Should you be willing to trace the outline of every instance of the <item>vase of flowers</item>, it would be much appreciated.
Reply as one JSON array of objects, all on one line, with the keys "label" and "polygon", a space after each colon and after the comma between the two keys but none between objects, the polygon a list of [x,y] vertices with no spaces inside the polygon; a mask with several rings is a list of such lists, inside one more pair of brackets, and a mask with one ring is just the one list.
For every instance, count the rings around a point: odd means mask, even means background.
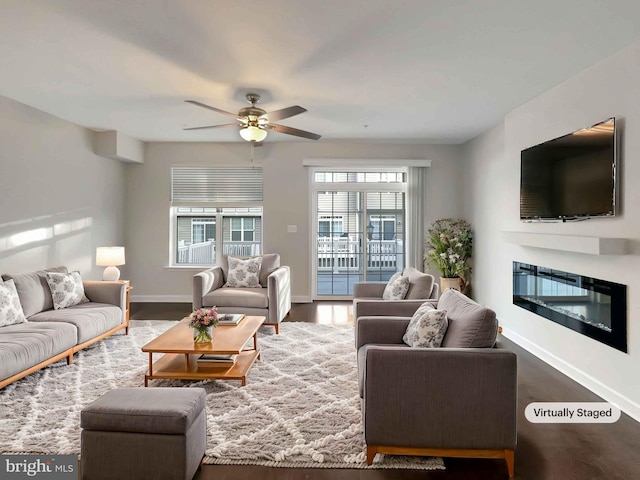
[{"label": "vase of flowers", "polygon": [[212,329],[215,328],[218,323],[218,315],[216,307],[204,307],[193,311],[190,315],[189,327],[193,329],[193,337],[195,343],[208,343],[212,341]]},{"label": "vase of flowers", "polygon": [[468,262],[472,252],[472,237],[471,226],[467,221],[459,219],[450,219],[446,218],[435,221],[428,230],[425,242],[425,262],[433,266],[439,270],[441,277],[441,290],[443,291],[447,288],[454,288],[464,293],[469,284],[468,278],[471,271],[471,266]]}]

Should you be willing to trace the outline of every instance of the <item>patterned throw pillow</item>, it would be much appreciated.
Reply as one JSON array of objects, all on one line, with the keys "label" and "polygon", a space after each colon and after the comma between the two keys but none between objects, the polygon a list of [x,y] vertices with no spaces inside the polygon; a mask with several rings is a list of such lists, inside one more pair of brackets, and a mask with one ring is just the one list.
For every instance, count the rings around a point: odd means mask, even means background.
[{"label": "patterned throw pillow", "polygon": [[444,338],[448,326],[448,322],[445,310],[437,310],[427,304],[423,304],[414,314],[409,324],[403,337],[403,342],[412,347],[431,348],[440,347]]},{"label": "patterned throw pillow", "polygon": [[229,267],[226,287],[239,287],[260,288],[259,276],[260,274],[262,259],[261,257],[256,257],[245,259],[228,256],[228,261]]},{"label": "patterned throw pillow", "polygon": [[22,323],[27,321],[24,315],[16,288],[13,280],[11,279],[4,282],[0,282],[0,327]]},{"label": "patterned throw pillow", "polygon": [[401,272],[398,272],[391,277],[388,282],[385,288],[382,296],[383,300],[400,300],[404,299],[409,289],[410,282],[408,277],[403,277]]},{"label": "patterned throw pillow", "polygon": [[89,300],[85,295],[82,280],[78,271],[68,273],[62,273],[46,272],[47,282],[51,291],[53,301],[53,305],[55,310],[66,308],[75,305],[89,302]]}]

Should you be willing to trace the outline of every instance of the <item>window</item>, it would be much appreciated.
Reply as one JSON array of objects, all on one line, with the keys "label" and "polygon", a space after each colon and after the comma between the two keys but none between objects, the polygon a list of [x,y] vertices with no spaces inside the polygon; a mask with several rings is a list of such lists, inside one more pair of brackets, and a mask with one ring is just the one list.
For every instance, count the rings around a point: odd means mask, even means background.
[{"label": "window", "polygon": [[334,216],[320,215],[318,222],[318,237],[338,237],[342,236],[343,232],[343,218],[339,216]]},{"label": "window", "polygon": [[258,255],[262,253],[262,169],[257,168],[172,167],[172,191],[171,221],[171,265],[211,265],[220,263],[224,254],[244,256]]}]

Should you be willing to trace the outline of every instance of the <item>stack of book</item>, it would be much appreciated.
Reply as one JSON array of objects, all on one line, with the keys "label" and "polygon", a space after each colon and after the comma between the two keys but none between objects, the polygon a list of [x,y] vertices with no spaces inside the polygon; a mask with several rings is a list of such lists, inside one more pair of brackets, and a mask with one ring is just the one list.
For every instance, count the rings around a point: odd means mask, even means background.
[{"label": "stack of book", "polygon": [[199,367],[230,367],[234,365],[238,354],[203,354],[198,357],[197,363]]},{"label": "stack of book", "polygon": [[245,316],[245,314],[220,314],[218,317],[218,325],[237,325]]}]

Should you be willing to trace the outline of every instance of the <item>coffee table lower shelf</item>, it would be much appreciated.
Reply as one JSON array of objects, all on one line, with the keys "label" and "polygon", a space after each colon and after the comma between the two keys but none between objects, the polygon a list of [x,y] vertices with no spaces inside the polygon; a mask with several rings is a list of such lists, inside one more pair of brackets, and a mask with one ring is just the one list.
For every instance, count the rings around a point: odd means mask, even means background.
[{"label": "coffee table lower shelf", "polygon": [[246,375],[254,363],[260,356],[260,350],[247,350],[239,353],[234,365],[230,367],[221,366],[211,367],[198,365],[197,360],[200,355],[194,354],[176,354],[166,353],[153,364],[150,369],[145,375],[144,386],[148,387],[148,381],[154,379],[206,380],[214,379],[233,380],[241,380],[242,386],[246,386]]}]

